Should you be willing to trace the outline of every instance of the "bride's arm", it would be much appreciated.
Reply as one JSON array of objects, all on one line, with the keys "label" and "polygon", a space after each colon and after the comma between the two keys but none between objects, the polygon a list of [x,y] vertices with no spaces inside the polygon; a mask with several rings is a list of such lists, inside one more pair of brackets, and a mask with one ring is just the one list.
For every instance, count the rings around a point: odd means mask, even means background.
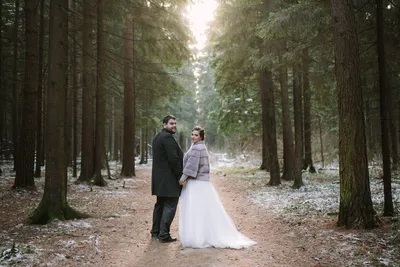
[{"label": "bride's arm", "polygon": [[179,181],[179,184],[183,185],[186,181],[186,180],[188,177],[188,175],[184,174],[183,173]]}]

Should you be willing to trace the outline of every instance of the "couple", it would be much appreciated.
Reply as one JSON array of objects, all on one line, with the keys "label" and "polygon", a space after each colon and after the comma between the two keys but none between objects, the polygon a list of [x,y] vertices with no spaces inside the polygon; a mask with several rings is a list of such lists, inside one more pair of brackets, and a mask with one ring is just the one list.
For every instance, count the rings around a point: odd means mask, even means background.
[{"label": "couple", "polygon": [[152,239],[156,239],[163,243],[173,242],[178,239],[170,237],[170,227],[176,212],[178,201],[180,195],[179,224],[179,236],[183,247],[201,248],[210,247],[238,249],[248,247],[256,243],[243,235],[237,230],[233,222],[225,210],[214,187],[210,181],[210,170],[208,154],[204,141],[204,130],[200,127],[195,127],[192,132],[192,145],[184,157],[181,149],[173,136],[176,131],[176,117],[169,115],[163,118],[163,128],[154,138],[152,143],[153,155],[152,180],[152,194],[158,197],[153,211]]}]

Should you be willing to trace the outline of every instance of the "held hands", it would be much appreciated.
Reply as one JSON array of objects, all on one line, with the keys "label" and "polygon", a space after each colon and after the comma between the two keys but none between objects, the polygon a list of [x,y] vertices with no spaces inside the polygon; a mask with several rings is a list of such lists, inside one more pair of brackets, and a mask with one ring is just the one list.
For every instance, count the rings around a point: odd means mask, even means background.
[{"label": "held hands", "polygon": [[188,176],[184,174],[183,173],[179,181],[179,184],[183,186],[186,184]]}]

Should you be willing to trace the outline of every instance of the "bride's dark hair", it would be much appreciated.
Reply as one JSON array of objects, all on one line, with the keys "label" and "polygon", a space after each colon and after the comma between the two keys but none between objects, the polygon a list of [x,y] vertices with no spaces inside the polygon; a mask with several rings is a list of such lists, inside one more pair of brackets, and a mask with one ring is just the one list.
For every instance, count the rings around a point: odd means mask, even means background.
[{"label": "bride's dark hair", "polygon": [[205,132],[203,128],[199,126],[195,126],[192,130],[193,131],[198,131],[200,135],[202,141],[203,139],[204,141]]}]

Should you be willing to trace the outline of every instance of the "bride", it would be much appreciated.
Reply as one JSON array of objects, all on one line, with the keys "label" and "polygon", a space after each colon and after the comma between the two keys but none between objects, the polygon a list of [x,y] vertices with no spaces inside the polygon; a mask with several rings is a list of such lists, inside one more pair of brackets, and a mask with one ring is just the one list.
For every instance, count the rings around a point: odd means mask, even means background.
[{"label": "bride", "polygon": [[210,169],[208,152],[204,142],[204,129],[197,126],[192,129],[192,145],[184,157],[184,167],[183,174],[179,182],[183,187],[180,198],[179,215],[179,236],[183,247],[202,248],[209,247],[242,249],[257,244],[245,236],[238,231],[229,215],[226,212],[213,185],[210,180]]}]

